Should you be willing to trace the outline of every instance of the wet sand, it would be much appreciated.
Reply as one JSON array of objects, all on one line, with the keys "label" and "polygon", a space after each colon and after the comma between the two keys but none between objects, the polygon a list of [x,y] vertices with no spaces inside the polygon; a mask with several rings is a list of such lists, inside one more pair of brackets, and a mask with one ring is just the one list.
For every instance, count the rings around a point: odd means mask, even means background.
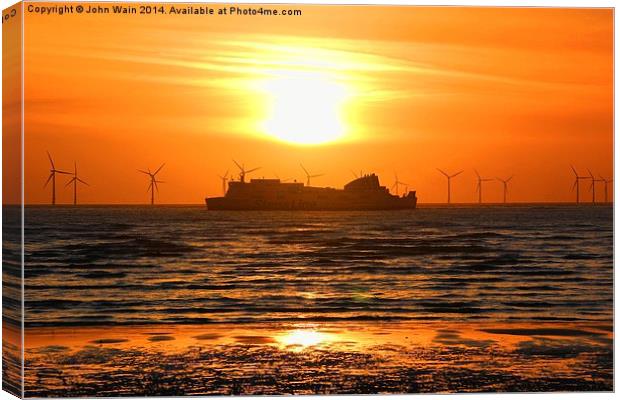
[{"label": "wet sand", "polygon": [[62,328],[29,328],[26,333],[26,397],[185,395],[364,393],[612,391],[613,387],[613,337],[611,324],[576,323],[500,324],[441,322],[419,323],[347,323],[201,325],[197,326],[169,325]]}]

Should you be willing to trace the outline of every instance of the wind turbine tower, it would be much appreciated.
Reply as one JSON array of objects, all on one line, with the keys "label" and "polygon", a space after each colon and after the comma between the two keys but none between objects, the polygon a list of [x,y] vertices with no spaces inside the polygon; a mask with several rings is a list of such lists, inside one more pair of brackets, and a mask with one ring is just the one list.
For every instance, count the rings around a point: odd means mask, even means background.
[{"label": "wind turbine tower", "polygon": [[229,179],[228,177],[229,171],[228,169],[225,174],[222,176],[223,175],[218,175],[220,178],[222,182],[222,192],[225,196],[227,187],[226,186]]},{"label": "wind turbine tower", "polygon": [[[395,181],[391,188],[393,190],[395,190],[395,193],[398,197],[399,193],[399,186],[402,185],[406,187],[408,186],[408,184],[404,182],[399,181],[397,174],[395,172]],[[405,191],[405,195],[407,190],[407,188]]]},{"label": "wind turbine tower", "polygon": [[476,172],[477,178],[477,187],[478,197],[478,201],[481,205],[482,201],[482,195],[483,183],[485,182],[492,181],[492,179],[487,178],[483,178],[479,175],[478,171],[474,169],[475,174]]},{"label": "wind turbine tower", "polygon": [[601,176],[598,177],[600,177],[600,181],[604,183],[604,187],[605,203],[609,202],[608,201],[608,184],[614,180],[612,179],[606,179]]},{"label": "wind turbine tower", "polygon": [[579,176],[577,172],[573,166],[571,164],[571,168],[575,176],[575,180],[573,186],[573,190],[576,189],[576,203],[579,204],[580,200],[579,194],[580,190],[579,191],[580,187],[579,182],[582,179],[588,179],[591,177],[585,176]]},{"label": "wind turbine tower", "polygon": [[451,175],[450,175],[442,170],[437,168],[437,170],[447,178],[447,204],[451,204],[451,179],[457,176],[463,172],[463,170],[460,171]]},{"label": "wind turbine tower", "polygon": [[590,176],[591,181],[591,185],[590,188],[592,192],[592,202],[594,205],[596,201],[595,192],[596,182],[604,182],[604,180],[602,179],[595,179],[591,171],[588,168],[588,172]]},{"label": "wind turbine tower", "polygon": [[306,175],[307,180],[306,182],[306,186],[310,187],[310,182],[311,178],[314,178],[323,176],[325,174],[319,174],[311,175],[303,165],[303,164],[300,163],[300,165]]},{"label": "wind turbine tower", "polygon": [[163,181],[159,181],[156,179],[156,175],[161,171],[165,164],[164,162],[155,172],[151,172],[150,167],[147,171],[141,170],[137,170],[140,172],[145,174],[149,176],[150,180],[150,182],[147,191],[151,190],[151,205],[154,205],[155,189],[158,193],[159,192],[158,187],[158,183],[164,183]]},{"label": "wind turbine tower", "polygon": [[80,183],[90,186],[88,183],[78,177],[78,173],[77,164],[78,163],[74,162],[74,171],[72,179],[64,186],[70,186],[68,185],[73,184],[73,204],[77,206],[77,184]]},{"label": "wind turbine tower", "polygon": [[240,164],[233,159],[233,161],[239,169],[240,170],[239,177],[239,181],[241,182],[245,182],[245,179],[246,175],[259,169],[261,168],[259,167],[258,167],[248,170],[245,169],[245,164]]},{"label": "wind turbine tower", "polygon": [[52,158],[49,152],[47,152],[47,155],[51,165],[50,172],[50,174],[44,186],[46,188],[51,179],[52,185],[52,205],[56,205],[56,174],[66,174],[71,175],[69,174],[71,173],[56,169]]},{"label": "wind turbine tower", "polygon": [[508,184],[511,180],[513,177],[514,176],[510,176],[510,177],[506,179],[502,179],[498,177],[496,179],[503,183],[503,203],[505,204],[507,201]]}]

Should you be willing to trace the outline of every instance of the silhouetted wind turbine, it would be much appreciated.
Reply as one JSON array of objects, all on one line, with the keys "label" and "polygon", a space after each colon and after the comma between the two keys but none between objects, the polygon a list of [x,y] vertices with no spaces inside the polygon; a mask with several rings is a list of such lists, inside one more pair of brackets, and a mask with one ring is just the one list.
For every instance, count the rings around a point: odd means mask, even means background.
[{"label": "silhouetted wind turbine", "polygon": [[399,193],[399,187],[400,185],[407,186],[408,184],[404,182],[399,181],[397,174],[395,172],[395,181],[391,188],[391,189],[395,189],[395,193],[398,197]]},{"label": "silhouetted wind turbine", "polygon": [[154,205],[154,194],[156,189],[158,193],[159,192],[157,183],[165,183],[162,181],[157,181],[156,176],[161,170],[164,167],[165,163],[164,163],[154,172],[150,172],[150,168],[146,171],[142,170],[138,170],[138,171],[147,175],[150,177],[150,183],[147,189],[147,191],[151,190],[151,205]]},{"label": "silhouetted wind turbine", "polygon": [[463,172],[463,170],[451,175],[448,174],[442,170],[438,168],[436,169],[447,178],[447,191],[448,195],[447,202],[449,205],[451,202],[451,179],[457,176]]},{"label": "silhouetted wind turbine", "polygon": [[319,174],[311,175],[301,163],[300,164],[301,167],[306,174],[307,180],[306,186],[310,186],[310,179],[323,176],[325,174]]},{"label": "silhouetted wind turbine", "polygon": [[225,174],[222,176],[223,175],[218,175],[222,181],[222,191],[225,196],[226,192],[226,185],[229,178],[228,179],[229,170],[227,170]]},{"label": "silhouetted wind turbine", "polygon": [[240,182],[245,182],[245,177],[246,175],[259,169],[261,168],[259,167],[258,167],[248,170],[245,169],[245,165],[244,164],[240,164],[233,159],[233,161],[239,169],[240,170],[239,177]]},{"label": "silhouetted wind turbine", "polygon": [[609,202],[608,201],[608,183],[612,182],[614,180],[612,179],[606,179],[599,175],[599,176],[604,184],[605,203]]},{"label": "silhouetted wind turbine", "polygon": [[47,152],[47,155],[51,165],[50,172],[50,174],[44,186],[45,187],[47,186],[51,179],[52,183],[52,205],[56,205],[56,173],[63,174],[71,174],[68,172],[62,171],[56,169],[52,158],[49,152]]},{"label": "silhouetted wind turbine", "polygon": [[595,179],[591,171],[588,168],[588,172],[590,176],[591,182],[590,190],[592,191],[592,203],[594,204],[596,199],[595,196],[595,183],[598,182],[604,182],[604,180],[599,179]]},{"label": "silhouetted wind turbine", "polygon": [[478,197],[479,203],[482,203],[482,189],[483,185],[482,184],[483,182],[492,181],[492,179],[486,178],[481,178],[477,170],[474,169],[475,174],[476,173],[478,180],[477,187]]},{"label": "silhouetted wind turbine", "polygon": [[575,181],[573,185],[573,191],[576,187],[576,202],[578,205],[580,200],[579,195],[579,180],[582,179],[587,179],[590,177],[584,176],[579,176],[577,172],[573,166],[571,164],[571,168],[575,176]]},{"label": "silhouetted wind turbine", "polygon": [[77,163],[75,161],[74,164],[74,171],[72,179],[64,186],[70,186],[68,185],[73,184],[73,204],[77,206],[77,184],[80,183],[90,186],[88,183],[78,177]]},{"label": "silhouetted wind turbine", "polygon": [[505,180],[498,177],[495,178],[501,182],[502,182],[503,186],[503,203],[506,203],[508,188],[508,182],[514,177],[512,176],[508,177],[510,178],[505,179]]}]

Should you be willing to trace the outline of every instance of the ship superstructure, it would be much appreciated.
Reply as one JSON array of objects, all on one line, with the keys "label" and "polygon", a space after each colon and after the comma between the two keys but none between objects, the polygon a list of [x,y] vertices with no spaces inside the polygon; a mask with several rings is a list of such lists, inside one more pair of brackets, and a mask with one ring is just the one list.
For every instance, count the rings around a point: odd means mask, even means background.
[{"label": "ship superstructure", "polygon": [[307,186],[300,182],[283,182],[279,179],[252,179],[247,183],[244,179],[229,182],[226,194],[222,197],[206,198],[207,209],[214,210],[375,210],[412,209],[416,208],[417,200],[416,191],[410,191],[400,196],[390,194],[388,188],[380,185],[378,176],[374,174],[366,174],[346,184],[343,189]]}]

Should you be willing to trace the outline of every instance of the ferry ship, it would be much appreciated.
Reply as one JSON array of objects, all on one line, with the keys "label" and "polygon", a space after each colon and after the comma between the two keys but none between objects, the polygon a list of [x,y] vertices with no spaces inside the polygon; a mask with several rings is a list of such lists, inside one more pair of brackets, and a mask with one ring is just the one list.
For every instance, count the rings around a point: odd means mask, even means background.
[{"label": "ferry ship", "polygon": [[243,177],[238,181],[229,182],[228,189],[223,197],[213,197],[205,199],[208,210],[290,210],[323,211],[387,210],[408,209],[415,209],[417,204],[416,191],[408,191],[400,196],[391,194],[386,186],[381,186],[377,174],[367,174],[348,183],[341,189],[326,187],[312,187],[299,182],[283,182],[279,179],[252,179],[247,183]]}]

